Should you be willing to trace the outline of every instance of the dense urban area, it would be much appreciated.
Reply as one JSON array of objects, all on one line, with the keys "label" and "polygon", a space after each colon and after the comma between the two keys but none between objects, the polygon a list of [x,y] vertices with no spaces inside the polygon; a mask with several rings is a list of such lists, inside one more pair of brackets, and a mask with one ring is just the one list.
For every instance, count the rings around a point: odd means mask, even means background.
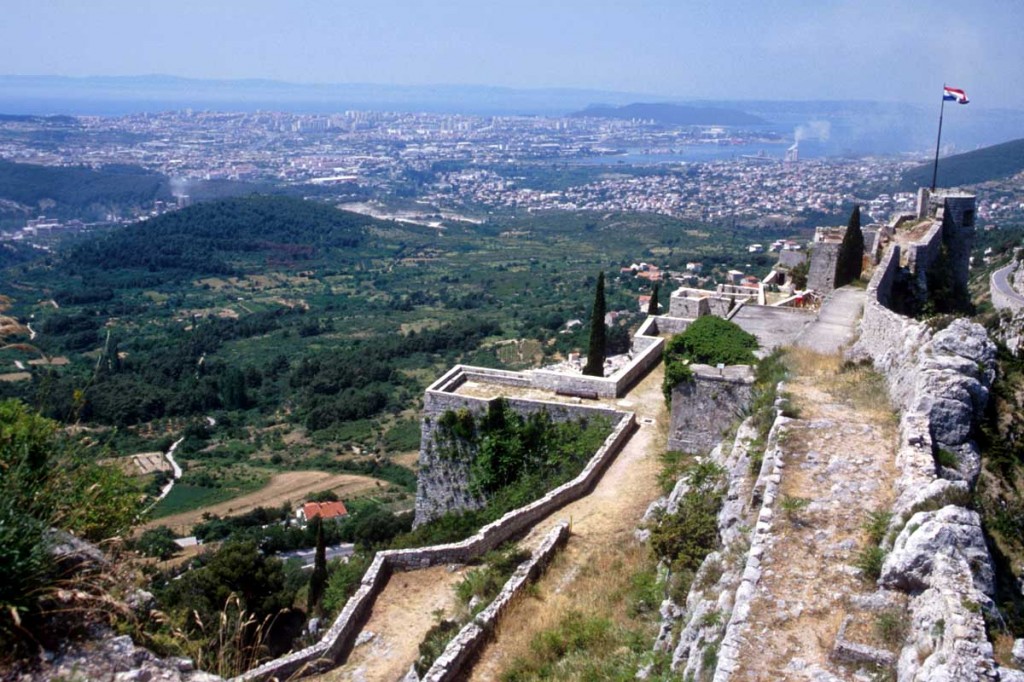
[{"label": "dense urban area", "polygon": [[[113,117],[10,117],[0,122],[0,159],[49,166],[136,166],[170,177],[170,195],[127,213],[122,206],[110,214],[77,217],[74,221],[132,221],[176,208],[205,193],[241,193],[277,188],[334,200],[353,211],[439,224],[444,220],[484,220],[497,213],[563,210],[646,212],[726,224],[813,226],[826,223],[856,202],[876,221],[911,207],[913,188],[899,186],[901,172],[926,160],[921,157],[801,158],[798,142],[764,129],[715,126],[668,126],[649,120],[625,120],[585,117],[479,116],[348,111],[337,115],[181,111]],[[979,187],[979,217],[988,225],[1016,219],[1024,212],[1024,190],[1009,180]],[[2,204],[4,239],[18,239],[37,230],[64,228],[68,220],[46,215],[45,207],[7,203]],[[683,161],[695,149],[704,161]]]}]

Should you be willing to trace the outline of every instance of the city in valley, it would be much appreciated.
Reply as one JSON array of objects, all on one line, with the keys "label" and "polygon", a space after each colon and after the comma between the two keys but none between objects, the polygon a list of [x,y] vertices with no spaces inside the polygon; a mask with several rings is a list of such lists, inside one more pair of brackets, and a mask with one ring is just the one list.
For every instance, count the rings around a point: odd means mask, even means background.
[{"label": "city in valley", "polygon": [[[482,221],[495,214],[546,211],[643,212],[729,225],[813,226],[841,222],[843,208],[858,202],[872,219],[881,221],[912,206],[913,193],[898,191],[900,173],[927,160],[925,155],[801,158],[800,145],[788,136],[764,129],[707,125],[675,126],[648,121],[579,117],[497,116],[351,111],[330,115],[278,113],[226,113],[185,111],[102,117],[7,117],[0,121],[0,157],[13,162],[52,166],[136,166],[168,176],[173,197],[137,207],[63,220],[46,215],[46,205],[23,205],[5,200],[0,205],[2,239],[31,239],[37,233],[95,222],[121,222],[143,219],[186,204],[210,187],[239,194],[286,188],[296,193],[332,201],[350,210],[439,226],[446,220]],[[1024,216],[1024,190],[1009,180],[978,187],[979,218],[994,226]]]}]

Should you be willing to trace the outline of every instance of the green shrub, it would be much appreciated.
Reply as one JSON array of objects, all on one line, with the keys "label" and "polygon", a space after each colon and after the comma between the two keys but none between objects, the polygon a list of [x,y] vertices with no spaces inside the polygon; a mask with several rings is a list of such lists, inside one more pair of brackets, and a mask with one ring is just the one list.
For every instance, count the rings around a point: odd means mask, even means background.
[{"label": "green shrub", "polygon": [[175,535],[167,526],[159,526],[154,528],[144,531],[135,544],[139,552],[148,557],[156,557],[162,560],[168,559],[180,550],[175,540]]},{"label": "green shrub", "polygon": [[422,676],[428,671],[435,661],[444,651],[448,643],[461,629],[461,625],[457,621],[442,619],[428,631],[423,641],[419,646],[419,656],[414,664],[417,674]]},{"label": "green shrub", "polygon": [[662,390],[667,404],[671,404],[671,398],[672,390],[678,385],[684,383],[689,383],[694,381],[694,376],[688,364],[682,360],[677,359],[666,363]]},{"label": "green shrub", "polygon": [[873,629],[879,640],[888,647],[892,649],[897,649],[902,646],[909,630],[910,624],[906,612],[894,609],[879,612],[876,618]]},{"label": "green shrub", "polygon": [[865,521],[862,526],[864,530],[868,533],[870,543],[876,545],[881,544],[885,536],[893,516],[891,512],[885,510],[869,512]]},{"label": "green shrub", "polygon": [[331,562],[328,566],[328,578],[321,603],[321,607],[325,615],[332,616],[338,613],[344,606],[349,597],[356,592],[363,576],[372,561],[372,554],[359,552],[353,555],[345,562],[339,560]]},{"label": "green shrub", "polygon": [[958,463],[956,454],[944,448],[939,448],[936,453],[935,459],[938,465],[948,468],[957,468]]},{"label": "green shrub", "polygon": [[691,466],[687,475],[688,490],[681,498],[675,513],[663,515],[651,529],[650,542],[652,550],[662,560],[668,562],[674,574],[671,590],[676,596],[685,595],[696,572],[708,554],[719,546],[717,518],[722,503],[724,471],[712,462],[706,461]]},{"label": "green shrub", "polygon": [[674,487],[678,479],[683,475],[694,459],[694,455],[686,452],[669,450],[662,453],[659,457],[661,461],[661,468],[658,474],[658,480],[659,486],[663,493],[669,493]]},{"label": "green shrub", "polygon": [[865,580],[873,582],[877,580],[880,576],[885,557],[885,551],[876,545],[872,545],[864,548],[859,552],[855,560],[855,566],[861,570],[862,576]]},{"label": "green shrub", "polygon": [[729,365],[754,364],[756,359],[753,353],[758,347],[757,339],[732,322],[716,316],[707,315],[699,318],[689,325],[685,331],[672,337],[665,346],[666,365],[678,358],[684,358],[693,363],[712,365],[721,364]]},{"label": "green shrub", "polygon": [[[17,400],[0,401],[0,577],[0,654],[14,649],[27,640],[38,639],[32,630],[45,626],[38,617],[61,579],[49,550],[49,528],[66,529],[88,540],[99,541],[122,533],[130,528],[139,510],[139,492],[123,473],[112,467],[99,466],[80,444],[60,434],[55,423],[35,413]],[[67,626],[73,618],[61,618],[58,627]],[[89,587],[82,584],[79,591],[89,591]]]},{"label": "green shrub", "polygon": [[798,513],[810,504],[810,499],[794,496],[784,495],[780,503],[781,510],[788,520],[795,522],[798,518]]}]

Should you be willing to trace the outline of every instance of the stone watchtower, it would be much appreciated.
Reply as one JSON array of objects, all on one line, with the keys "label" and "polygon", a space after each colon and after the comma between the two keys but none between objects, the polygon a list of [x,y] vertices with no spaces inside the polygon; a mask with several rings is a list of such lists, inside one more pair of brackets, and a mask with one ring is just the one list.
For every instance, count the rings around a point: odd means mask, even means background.
[{"label": "stone watchtower", "polygon": [[922,187],[918,194],[917,211],[919,220],[933,219],[935,223],[941,223],[942,241],[947,250],[955,287],[965,292],[969,278],[970,259],[974,241],[975,229],[976,195],[953,189],[942,189],[931,191]]}]

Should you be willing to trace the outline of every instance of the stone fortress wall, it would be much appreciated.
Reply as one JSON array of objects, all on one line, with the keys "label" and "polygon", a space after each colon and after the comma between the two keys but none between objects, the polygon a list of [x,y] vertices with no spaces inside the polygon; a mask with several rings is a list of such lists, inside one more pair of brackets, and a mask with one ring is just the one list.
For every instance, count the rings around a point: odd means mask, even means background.
[{"label": "stone fortress wall", "polygon": [[474,496],[470,490],[471,459],[449,457],[438,451],[435,437],[438,419],[445,411],[465,409],[475,416],[485,415],[491,405],[502,399],[514,413],[525,416],[539,412],[547,412],[555,422],[604,417],[614,424],[620,421],[626,413],[605,407],[549,401],[502,397],[482,398],[454,393],[467,380],[506,387],[533,388],[533,383],[517,383],[516,373],[457,365],[426,390],[421,425],[421,442],[417,489],[415,526],[426,523],[448,512],[482,508],[486,500]]},{"label": "stone fortress wall", "polygon": [[460,630],[422,678],[422,682],[446,682],[463,679],[461,674],[492,635],[500,619],[517,598],[521,596],[527,587],[539,577],[559,549],[563,548],[568,541],[570,533],[570,524],[564,520],[551,530],[540,545],[532,554],[530,559],[519,566],[490,605],[478,614]]},{"label": "stone fortress wall", "polygon": [[[577,477],[533,502],[506,514],[462,542],[411,549],[380,551],[362,578],[360,586],[319,642],[304,649],[266,663],[235,678],[239,682],[263,682],[267,680],[297,677],[333,668],[348,655],[360,630],[368,618],[374,602],[393,571],[420,568],[449,563],[465,563],[518,536],[552,513],[589,492],[638,426],[634,413],[544,401],[519,401],[517,409],[549,409],[560,415],[601,413],[615,415],[613,431]],[[461,365],[448,372],[432,386],[435,392],[435,408],[446,404],[451,406],[470,405],[473,399],[450,394],[463,371]],[[487,376],[496,371],[470,368],[472,375]],[[515,381],[509,374],[498,372],[496,382]],[[538,571],[544,562],[537,558],[530,567],[531,575]],[[487,401],[483,400],[476,408],[483,409]],[[505,606],[499,606],[495,618]]]},{"label": "stone fortress wall", "polygon": [[[892,311],[894,284],[900,276],[920,278],[945,231],[956,280],[965,285],[973,230],[973,197],[956,193],[926,195],[926,202],[935,212],[936,222],[907,261],[917,272],[900,272],[900,249],[895,244],[881,261],[869,285],[859,340],[850,353],[851,360],[869,360],[886,378],[893,403],[902,411],[896,460],[898,475],[889,550],[878,582],[881,587],[908,593],[912,629],[897,659],[899,680],[972,679],[1024,679],[1019,673],[1000,668],[995,661],[982,613],[993,611],[994,565],[987,549],[979,515],[967,506],[980,470],[980,453],[970,437],[973,424],[981,417],[995,373],[995,347],[981,326],[960,318],[936,334],[925,325]],[[956,454],[956,466],[940,466],[936,455],[941,448]]]},{"label": "stone fortress wall", "polygon": [[722,438],[722,433],[730,427],[750,402],[755,378],[753,368],[745,365],[718,368],[705,365],[691,365],[693,381],[680,383],[672,389],[671,412],[671,422],[667,449],[693,453],[704,453],[710,451]]}]

